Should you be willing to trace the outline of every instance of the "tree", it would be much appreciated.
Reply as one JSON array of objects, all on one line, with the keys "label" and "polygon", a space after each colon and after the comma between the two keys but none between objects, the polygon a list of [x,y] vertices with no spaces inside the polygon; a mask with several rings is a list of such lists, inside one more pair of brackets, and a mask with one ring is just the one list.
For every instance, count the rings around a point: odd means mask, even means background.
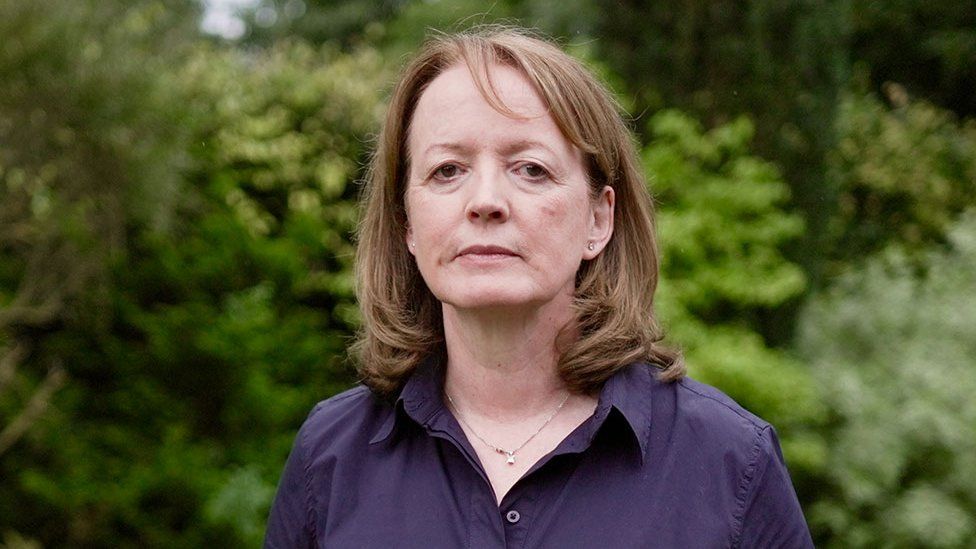
[{"label": "tree", "polygon": [[828,435],[831,450],[820,500],[808,510],[812,526],[825,547],[970,547],[976,530],[976,406],[971,396],[976,390],[976,373],[971,362],[976,350],[976,235],[976,212],[970,211],[950,227],[947,248],[929,247],[922,272],[918,269],[917,252],[907,255],[902,246],[894,246],[867,261],[861,270],[847,272],[833,288],[818,295],[808,305],[802,317],[799,347],[822,386],[831,412]]},{"label": "tree", "polygon": [[281,44],[261,53],[220,49],[180,34],[183,20],[157,1],[128,6],[71,2],[49,8],[4,4],[5,66],[0,114],[4,233],[22,238],[0,248],[0,304],[6,314],[19,286],[43,284],[60,300],[54,317],[6,324],[1,335],[24,355],[7,392],[0,394],[0,427],[22,410],[51,360],[61,364],[68,381],[47,399],[50,407],[0,460],[0,532],[19,531],[56,546],[238,546],[258,543],[274,486],[297,424],[314,402],[354,382],[352,371],[343,361],[345,342],[357,319],[352,299],[350,234],[356,220],[356,181],[376,119],[385,76],[379,56],[369,48],[349,55],[298,44]]},{"label": "tree", "polygon": [[[0,396],[9,388],[8,398],[25,402],[23,413],[13,418],[0,435],[0,454],[7,450],[45,410],[55,389],[64,383],[65,373],[59,354],[36,346],[36,334],[78,321],[80,300],[97,297],[94,290],[104,282],[104,264],[123,239],[121,201],[137,199],[128,167],[166,161],[173,132],[144,132],[169,114],[149,97],[137,105],[123,97],[102,97],[105,88],[124,87],[136,93],[152,93],[150,80],[121,51],[135,44],[147,51],[170,44],[173,35],[147,29],[162,20],[183,21],[193,13],[189,7],[174,4],[171,10],[150,2],[135,3],[111,31],[99,36],[85,26],[105,27],[111,6],[61,2],[48,9],[25,3],[4,3],[0,8],[6,45],[0,58],[0,73],[4,74],[0,104],[0,254],[4,267],[0,274]],[[28,388],[38,369],[47,369],[47,375],[30,397]],[[172,188],[172,179],[162,175],[151,182],[163,189]],[[83,45],[80,51],[68,43]]]},{"label": "tree", "polygon": [[912,95],[951,111],[961,118],[976,116],[976,95],[972,94],[976,86],[976,12],[968,0],[943,0],[939,2],[928,2],[921,0],[903,0],[898,2],[852,2],[850,15],[851,23],[851,57],[867,69],[873,91],[880,91],[886,83],[900,83]]},{"label": "tree", "polygon": [[[172,125],[174,111],[160,94],[153,74],[168,57],[160,52],[178,53],[180,37],[192,31],[196,5],[189,2],[141,2],[55,2],[42,5],[4,1],[0,6],[0,32],[5,38],[0,58],[0,98],[0,355],[0,455],[0,525],[43,536],[49,516],[37,498],[24,498],[22,489],[31,469],[52,459],[44,452],[34,453],[37,441],[50,431],[66,399],[70,401],[86,372],[75,362],[74,341],[61,337],[84,326],[103,325],[110,320],[96,312],[106,304],[110,260],[124,244],[127,208],[146,216],[146,205],[176,186],[168,167],[178,156],[173,146],[180,141],[179,125]],[[32,516],[38,529],[24,527],[23,518]]]},{"label": "tree", "polygon": [[675,111],[663,111],[650,119],[648,133],[653,137],[642,153],[650,187],[660,205],[658,222],[662,254],[662,278],[657,297],[657,310],[671,339],[681,344],[694,377],[717,386],[747,408],[770,421],[780,430],[784,451],[804,497],[811,498],[813,494],[802,489],[818,473],[827,451],[815,430],[824,415],[820,396],[807,369],[784,351],[770,346],[746,319],[798,297],[805,289],[806,279],[799,266],[787,260],[780,250],[803,231],[803,219],[782,209],[790,191],[773,165],[749,154],[748,146],[753,134],[753,126],[745,117],[706,132],[692,118]]},{"label": "tree", "polygon": [[911,100],[903,87],[890,83],[886,88],[888,104],[866,91],[846,93],[840,105],[838,120],[838,145],[829,155],[829,178],[839,191],[840,206],[829,227],[829,256],[834,273],[891,244],[898,244],[906,251],[927,249],[933,245],[945,242],[949,227],[967,206],[976,202],[976,125],[975,121],[959,122],[950,112],[922,100]]}]

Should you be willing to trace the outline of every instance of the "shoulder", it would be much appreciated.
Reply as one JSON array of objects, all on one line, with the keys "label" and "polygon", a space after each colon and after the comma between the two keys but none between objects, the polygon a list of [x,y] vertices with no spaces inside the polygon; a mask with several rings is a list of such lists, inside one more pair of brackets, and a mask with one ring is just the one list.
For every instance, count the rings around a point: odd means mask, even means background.
[{"label": "shoulder", "polygon": [[331,453],[363,447],[389,417],[393,409],[391,405],[379,399],[366,387],[359,385],[316,404],[299,430],[299,443],[310,457],[318,456],[327,451]]},{"label": "shoulder", "polygon": [[689,419],[698,420],[748,434],[754,434],[770,427],[769,423],[747,410],[727,395],[715,387],[700,382],[688,377],[671,383],[680,413]]},{"label": "shoulder", "polygon": [[679,452],[682,460],[728,474],[726,481],[739,489],[741,482],[748,482],[756,464],[779,452],[771,425],[746,409],[718,389],[686,377],[674,382],[654,382],[651,395],[652,415],[652,436],[659,447]]},{"label": "shoulder", "polygon": [[[782,453],[776,432],[769,423],[750,412],[719,390],[689,378],[669,383],[657,383],[653,392],[655,421],[658,425],[656,437],[674,452],[669,458],[681,464],[675,466],[693,472],[697,483],[711,486],[723,501],[722,507],[729,511],[733,522],[733,546],[767,546],[782,543],[791,547],[813,547]],[[700,475],[700,471],[712,471],[712,475]]]},{"label": "shoulder", "polygon": [[271,510],[265,537],[265,547],[286,547],[307,546],[321,526],[320,515],[332,499],[329,492],[334,471],[344,462],[356,461],[342,458],[356,455],[367,444],[368,434],[383,417],[384,404],[373,396],[367,388],[359,386],[346,391],[318,403],[312,410],[300,429],[282,474]]},{"label": "shoulder", "polygon": [[376,398],[366,386],[358,385],[317,403],[311,411],[305,423],[306,427],[319,425],[324,426],[332,420],[347,419],[367,413],[371,407],[379,404]]}]

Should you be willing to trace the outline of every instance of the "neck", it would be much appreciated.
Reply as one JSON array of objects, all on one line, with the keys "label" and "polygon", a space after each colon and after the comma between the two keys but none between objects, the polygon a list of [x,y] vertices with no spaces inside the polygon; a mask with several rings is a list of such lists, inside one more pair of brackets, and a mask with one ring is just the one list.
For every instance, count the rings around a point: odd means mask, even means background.
[{"label": "neck", "polygon": [[553,303],[529,311],[495,310],[465,310],[444,305],[443,313],[448,361],[445,389],[467,412],[501,421],[522,419],[551,412],[568,392],[556,370],[558,355],[556,339],[561,329],[573,319],[570,306],[571,295],[562,303]]}]

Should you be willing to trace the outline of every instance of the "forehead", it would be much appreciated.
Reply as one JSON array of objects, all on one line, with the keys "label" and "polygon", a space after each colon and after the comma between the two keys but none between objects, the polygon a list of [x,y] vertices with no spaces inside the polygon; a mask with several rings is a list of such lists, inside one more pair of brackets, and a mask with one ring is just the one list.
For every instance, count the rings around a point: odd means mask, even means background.
[{"label": "forehead", "polygon": [[[531,117],[546,114],[546,106],[529,80],[521,71],[507,65],[496,64],[470,67],[464,64],[455,64],[442,72],[431,81],[422,93],[418,103],[440,103],[479,99],[490,104],[503,114]],[[473,77],[472,71],[479,76],[478,81]]]},{"label": "forehead", "polygon": [[430,140],[457,142],[481,138],[487,139],[508,137],[512,139],[533,139],[550,141],[569,154],[574,148],[565,138],[550,114],[546,105],[526,76],[514,68],[503,65],[488,66],[485,84],[491,89],[481,90],[466,65],[459,64],[449,68],[433,79],[420,96],[409,127],[408,142],[408,153],[412,156],[423,152],[420,148]]}]

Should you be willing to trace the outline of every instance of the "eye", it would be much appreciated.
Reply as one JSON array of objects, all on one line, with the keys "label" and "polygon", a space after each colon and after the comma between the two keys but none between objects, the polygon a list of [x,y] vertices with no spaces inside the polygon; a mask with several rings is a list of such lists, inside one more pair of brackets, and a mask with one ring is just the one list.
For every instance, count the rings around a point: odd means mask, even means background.
[{"label": "eye", "polygon": [[519,175],[529,180],[538,181],[548,179],[550,174],[547,169],[536,163],[526,163],[519,166],[516,171]]},{"label": "eye", "polygon": [[461,175],[462,170],[457,164],[449,163],[438,167],[432,172],[431,177],[436,180],[443,181],[449,181]]}]

